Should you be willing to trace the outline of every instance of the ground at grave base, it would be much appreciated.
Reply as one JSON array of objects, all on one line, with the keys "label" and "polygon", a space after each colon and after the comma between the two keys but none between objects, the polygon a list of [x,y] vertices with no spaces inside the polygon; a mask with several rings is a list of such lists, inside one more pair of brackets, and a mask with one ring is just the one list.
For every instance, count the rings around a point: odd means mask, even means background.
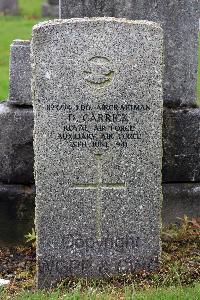
[{"label": "ground at grave base", "polygon": [[52,299],[72,299],[76,300],[93,299],[142,299],[153,299],[178,299],[182,300],[186,299],[190,300],[194,299],[196,300],[200,299],[200,220],[194,219],[190,220],[185,217],[180,228],[174,225],[164,229],[162,235],[162,262],[160,267],[156,272],[150,273],[144,271],[133,275],[116,277],[105,280],[90,281],[86,280],[79,281],[71,278],[64,281],[59,284],[57,289],[50,292],[37,292],[35,289],[35,247],[31,245],[27,247],[4,248],[0,249],[0,278],[9,279],[11,283],[5,288],[0,288],[0,300],[12,299],[14,300],[23,299]]}]

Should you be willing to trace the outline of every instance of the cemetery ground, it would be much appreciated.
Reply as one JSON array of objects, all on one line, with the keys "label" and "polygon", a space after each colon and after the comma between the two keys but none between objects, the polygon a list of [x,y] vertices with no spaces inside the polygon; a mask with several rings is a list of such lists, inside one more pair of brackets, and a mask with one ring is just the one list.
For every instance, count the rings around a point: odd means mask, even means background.
[{"label": "cemetery ground", "polygon": [[114,278],[109,278],[105,280],[80,280],[69,278],[65,281],[59,284],[58,288],[51,291],[41,291],[39,292],[35,290],[35,273],[36,269],[35,262],[35,249],[34,240],[26,247],[21,246],[10,248],[0,248],[0,278],[10,279],[11,283],[8,287],[0,290],[0,300],[9,299],[52,299],[81,299],[133,299],[148,300],[159,299],[196,300],[200,299],[200,220],[193,219],[189,220],[186,216],[181,222],[181,226],[172,225],[163,229],[162,238],[162,258],[160,268],[153,272],[148,273],[144,271],[133,275],[124,275]]}]

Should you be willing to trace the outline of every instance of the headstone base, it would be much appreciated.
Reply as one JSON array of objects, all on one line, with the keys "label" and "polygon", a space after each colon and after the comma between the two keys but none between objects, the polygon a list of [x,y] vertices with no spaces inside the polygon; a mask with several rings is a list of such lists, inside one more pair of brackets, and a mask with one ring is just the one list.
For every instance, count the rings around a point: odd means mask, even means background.
[{"label": "headstone base", "polygon": [[35,202],[34,204],[35,192],[35,186],[13,185],[8,185],[0,184],[0,246],[11,246],[18,245],[25,242],[24,235],[31,231],[34,226],[34,210]]},{"label": "headstone base", "polygon": [[183,218],[185,214],[190,219],[193,217],[200,217],[200,183],[171,183],[169,184],[163,184],[163,198],[162,217],[162,221],[164,225],[175,223],[181,223],[179,218]]},{"label": "headstone base", "polygon": [[199,162],[200,152],[200,108],[185,108],[183,109],[164,109],[163,132],[163,182],[200,182],[200,166]]},{"label": "headstone base", "polygon": [[42,16],[47,17],[51,17],[58,18],[59,16],[59,5],[52,5],[48,3],[43,3],[42,8]]},{"label": "headstone base", "polygon": [[0,105],[0,171],[0,182],[6,183],[23,184],[29,184],[34,182],[33,171],[33,109],[30,107],[26,108],[11,106],[6,102],[2,102]]}]

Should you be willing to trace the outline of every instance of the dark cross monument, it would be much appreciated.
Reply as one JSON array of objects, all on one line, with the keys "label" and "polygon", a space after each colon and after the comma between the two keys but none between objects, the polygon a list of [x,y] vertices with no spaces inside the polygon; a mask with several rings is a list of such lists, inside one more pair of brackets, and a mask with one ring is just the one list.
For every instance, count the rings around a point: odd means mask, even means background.
[{"label": "dark cross monument", "polygon": [[194,0],[120,0],[60,0],[60,18],[93,17],[123,17],[134,20],[145,20],[157,22],[161,24],[164,30],[164,57],[165,61],[164,84],[164,102],[165,106],[193,106],[196,100],[197,67],[199,22],[199,1]]}]

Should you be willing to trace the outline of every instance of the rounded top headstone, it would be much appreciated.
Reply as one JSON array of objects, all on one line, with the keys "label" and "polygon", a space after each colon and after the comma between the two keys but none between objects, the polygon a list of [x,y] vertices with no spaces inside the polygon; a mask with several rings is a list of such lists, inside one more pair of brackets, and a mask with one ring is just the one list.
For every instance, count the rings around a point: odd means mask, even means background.
[{"label": "rounded top headstone", "polygon": [[30,40],[25,40],[17,39],[13,41],[11,45],[11,47],[14,46],[30,46]]},{"label": "rounded top headstone", "polygon": [[39,29],[43,28],[47,28],[51,26],[61,26],[67,24],[72,24],[91,23],[105,23],[103,22],[110,23],[108,22],[115,23],[121,23],[133,25],[139,25],[143,26],[154,27],[159,29],[162,30],[161,26],[158,23],[150,21],[144,20],[131,20],[124,18],[104,17],[95,17],[91,18],[86,17],[82,18],[62,19],[57,19],[41,22],[33,26],[33,31],[39,30]]}]

